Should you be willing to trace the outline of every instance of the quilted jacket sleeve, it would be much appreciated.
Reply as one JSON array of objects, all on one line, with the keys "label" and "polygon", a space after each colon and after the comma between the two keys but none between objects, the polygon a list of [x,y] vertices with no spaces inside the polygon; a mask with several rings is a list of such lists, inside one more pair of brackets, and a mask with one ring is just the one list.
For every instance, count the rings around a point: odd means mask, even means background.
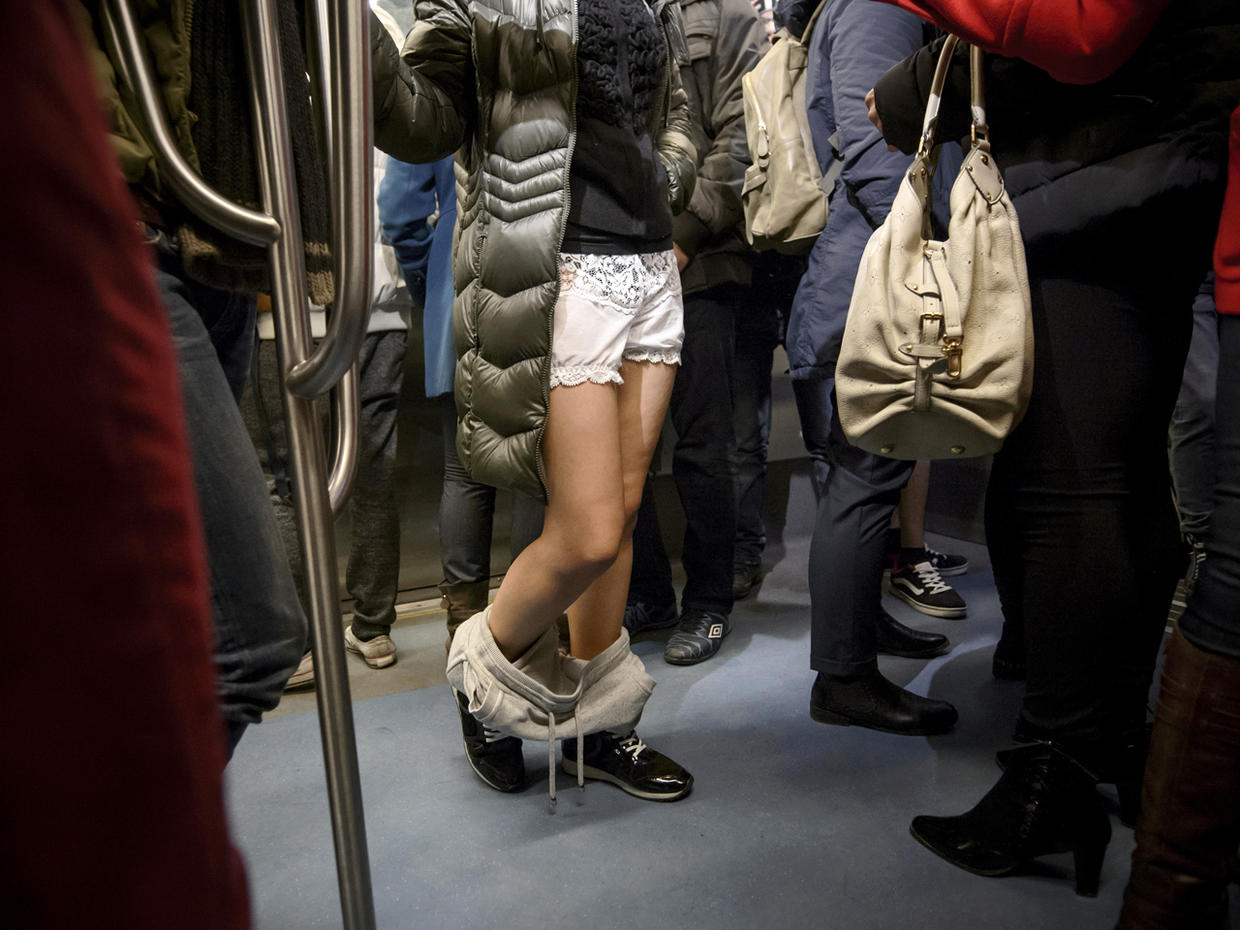
[{"label": "quilted jacket sleeve", "polygon": [[416,5],[417,20],[400,52],[377,17],[371,12],[372,80],[376,147],[399,160],[412,163],[432,162],[452,153],[462,145],[476,107],[471,51],[471,31],[466,7],[458,0],[420,0]]}]

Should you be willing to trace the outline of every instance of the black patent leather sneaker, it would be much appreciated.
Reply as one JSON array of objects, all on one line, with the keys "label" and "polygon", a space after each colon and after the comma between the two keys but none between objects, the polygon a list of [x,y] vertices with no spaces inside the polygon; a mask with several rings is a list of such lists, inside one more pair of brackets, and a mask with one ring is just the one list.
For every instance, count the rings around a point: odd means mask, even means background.
[{"label": "black patent leather sneaker", "polygon": [[859,676],[845,679],[835,678],[820,672],[812,688],[811,701],[811,717],[817,722],[836,725],[853,725],[899,735],[929,735],[945,733],[953,728],[958,718],[958,711],[949,702],[921,697],[896,685],[875,670]]},{"label": "black patent leather sneaker", "polygon": [[664,661],[674,665],[693,665],[711,658],[719,651],[722,641],[730,632],[730,619],[725,615],[711,611],[688,609],[681,615],[676,631],[667,641],[664,651]]},{"label": "black patent leather sneaker", "polygon": [[521,739],[501,735],[484,727],[468,710],[468,701],[463,695],[454,691],[461,722],[465,752],[471,768],[488,785],[496,790],[507,793],[520,791],[527,785]]},{"label": "black patent leather sneaker", "polygon": [[[676,762],[645,745],[633,730],[623,737],[603,731],[585,736],[582,741],[583,754],[581,771],[582,777],[608,782],[633,796],[649,800],[669,802],[679,800],[691,793],[693,776]],[[578,773],[576,739],[563,740],[563,770],[575,778]]]},{"label": "black patent leather sneaker", "polygon": [[950,643],[947,637],[941,634],[919,631],[901,624],[883,610],[880,616],[876,631],[876,651],[881,654],[915,659],[936,657],[950,651]]}]

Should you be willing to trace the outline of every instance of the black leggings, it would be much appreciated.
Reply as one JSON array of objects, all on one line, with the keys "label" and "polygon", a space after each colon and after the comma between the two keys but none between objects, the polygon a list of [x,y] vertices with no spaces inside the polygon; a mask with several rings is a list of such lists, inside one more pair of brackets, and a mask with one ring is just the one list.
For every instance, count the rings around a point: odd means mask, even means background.
[{"label": "black leggings", "polygon": [[1006,622],[1023,629],[1029,671],[1021,728],[1077,748],[1084,757],[1144,721],[1146,699],[1170,600],[1182,566],[1167,458],[1167,428],[1179,386],[1190,334],[1193,293],[1209,255],[1204,236],[1180,249],[1179,257],[1156,253],[1138,258],[1131,233],[1124,244],[1092,242],[1076,262],[1061,262],[1066,243],[1052,259],[1030,254],[1035,334],[1035,378],[1029,411],[994,460],[986,507],[987,538]]}]

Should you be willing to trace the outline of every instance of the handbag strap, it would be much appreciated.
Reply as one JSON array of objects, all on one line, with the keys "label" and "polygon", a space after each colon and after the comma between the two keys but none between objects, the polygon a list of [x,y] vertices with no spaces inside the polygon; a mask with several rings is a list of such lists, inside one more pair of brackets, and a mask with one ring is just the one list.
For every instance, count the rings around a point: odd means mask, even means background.
[{"label": "handbag strap", "polygon": [[[927,155],[934,145],[941,99],[955,50],[960,41],[956,35],[949,35],[941,51],[933,78],[923,121],[923,128],[917,151],[919,157]],[[988,135],[984,99],[984,79],[982,50],[976,46],[970,46],[970,95],[971,137],[973,147],[983,146],[989,148]]]}]

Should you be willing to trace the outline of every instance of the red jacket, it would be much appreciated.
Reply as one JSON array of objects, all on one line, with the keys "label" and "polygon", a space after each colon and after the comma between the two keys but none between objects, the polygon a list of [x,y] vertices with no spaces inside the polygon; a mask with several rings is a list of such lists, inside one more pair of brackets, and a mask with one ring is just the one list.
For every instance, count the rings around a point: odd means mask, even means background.
[{"label": "red jacket", "polygon": [[1047,71],[1058,81],[1073,84],[1090,84],[1109,76],[1139,47],[1170,0],[883,0],[917,14],[984,50],[1023,59]]},{"label": "red jacket", "polygon": [[[1060,82],[1084,84],[1102,80],[1119,68],[1144,40],[1168,4],[1168,0],[883,0],[915,13],[987,51],[1025,60],[1043,69]],[[1231,120],[1229,177],[1214,257],[1216,275],[1215,300],[1220,312],[1240,314],[1240,109],[1235,110]]]},{"label": "red jacket", "polygon": [[1232,113],[1231,121],[1229,170],[1227,187],[1214,254],[1216,306],[1221,313],[1240,314],[1240,107]]}]

